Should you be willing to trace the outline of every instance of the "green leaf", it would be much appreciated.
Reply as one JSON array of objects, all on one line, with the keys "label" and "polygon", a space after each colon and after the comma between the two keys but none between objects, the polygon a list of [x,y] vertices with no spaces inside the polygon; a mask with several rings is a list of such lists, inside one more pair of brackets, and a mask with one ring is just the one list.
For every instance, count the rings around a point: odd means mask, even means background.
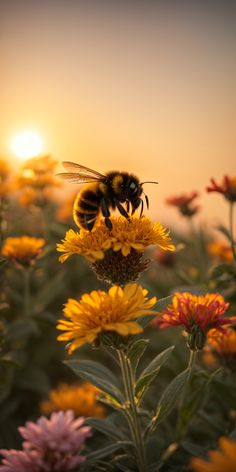
[{"label": "green leaf", "polygon": [[[229,241],[232,242],[232,239],[230,231],[225,226],[221,225],[220,225],[215,229],[219,229],[217,230],[224,234]],[[234,244],[236,243],[233,240]]]},{"label": "green leaf", "polygon": [[[171,295],[158,300],[154,307],[156,312],[158,313],[163,311],[171,302],[173,297],[173,295]],[[148,316],[140,317],[138,320],[139,325],[140,325],[144,328],[148,325],[151,320],[155,318],[156,315],[152,315]]]},{"label": "green leaf", "polygon": [[149,340],[145,339],[140,339],[133,343],[130,349],[129,350],[128,355],[134,374],[135,372],[139,362],[145,351],[149,343]]},{"label": "green leaf", "polygon": [[177,375],[171,383],[167,387],[159,400],[156,412],[156,422],[159,423],[168,416],[175,406],[179,399],[180,395],[184,388],[187,381],[189,375],[190,369],[186,369],[186,370]]},{"label": "green leaf", "polygon": [[117,386],[117,379],[113,373],[106,367],[97,362],[88,360],[72,360],[63,362],[70,367],[74,371],[76,375],[90,382],[97,387],[120,403],[123,403],[124,399],[120,391]]},{"label": "green leaf", "polygon": [[94,462],[108,456],[112,454],[119,449],[127,447],[132,445],[132,442],[130,441],[118,441],[114,444],[112,444],[104,448],[98,450],[87,455],[86,458],[86,462],[88,461],[89,463]]},{"label": "green leaf", "polygon": [[150,384],[154,379],[159,371],[161,367],[166,361],[173,350],[175,346],[171,346],[157,355],[151,362],[142,372],[138,380],[137,381],[135,388],[135,393],[136,397],[140,400],[144,394]]},{"label": "green leaf", "polygon": [[120,440],[124,439],[124,436],[120,431],[110,420],[106,419],[93,418],[89,418],[87,419],[86,420],[86,424],[90,425],[92,428],[98,431],[111,438],[115,439]]},{"label": "green leaf", "polygon": [[155,371],[155,370],[163,365],[167,360],[169,356],[173,350],[175,346],[173,345],[171,346],[160,353],[150,362],[146,368],[142,371],[141,376],[144,376],[150,373]]}]

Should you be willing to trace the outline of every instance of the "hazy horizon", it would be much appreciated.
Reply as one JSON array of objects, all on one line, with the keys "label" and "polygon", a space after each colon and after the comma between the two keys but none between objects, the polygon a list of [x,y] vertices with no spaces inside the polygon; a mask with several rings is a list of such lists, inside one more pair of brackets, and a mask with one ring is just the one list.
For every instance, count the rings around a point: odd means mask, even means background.
[{"label": "hazy horizon", "polygon": [[158,180],[159,185],[145,187],[151,202],[151,214],[166,223],[185,227],[182,219],[178,219],[177,212],[164,204],[165,197],[194,190],[201,192],[199,220],[208,223],[227,222],[227,205],[220,195],[207,195],[205,189],[211,176],[220,181],[224,174],[235,175],[235,85],[236,73],[235,28],[235,8],[230,1],[221,5],[185,5],[181,2],[169,6],[160,2],[114,2],[46,1],[36,2],[9,0],[0,4],[0,45],[2,77],[0,118],[1,124],[0,154],[10,159],[9,140],[19,131],[34,127],[45,141],[45,151],[53,154],[59,161],[72,160],[101,171],[116,169],[131,171],[143,179]]}]

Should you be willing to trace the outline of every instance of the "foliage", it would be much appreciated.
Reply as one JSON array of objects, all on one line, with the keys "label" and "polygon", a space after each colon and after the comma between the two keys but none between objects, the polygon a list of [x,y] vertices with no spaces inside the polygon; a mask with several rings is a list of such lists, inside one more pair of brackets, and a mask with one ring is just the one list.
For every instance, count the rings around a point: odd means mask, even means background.
[{"label": "foliage", "polygon": [[[207,362],[205,349],[197,353],[197,359],[193,365],[185,337],[176,326],[161,329],[153,321],[154,316],[145,316],[137,320],[144,330],[139,334],[116,340],[108,333],[92,345],[85,345],[66,358],[64,346],[57,341],[56,325],[62,314],[62,308],[68,298],[78,298],[83,294],[98,289],[107,290],[107,285],[97,279],[86,260],[76,254],[64,264],[59,263],[55,245],[62,239],[69,228],[78,231],[70,217],[63,221],[59,218],[60,199],[51,196],[40,206],[37,201],[21,207],[18,193],[13,191],[1,198],[1,240],[11,237],[26,235],[46,239],[45,248],[29,268],[1,256],[0,265],[1,288],[0,297],[0,369],[1,373],[0,394],[0,447],[20,449],[21,443],[17,428],[29,420],[36,421],[41,414],[40,405],[48,396],[50,390],[62,383],[72,384],[86,381],[97,387],[100,392],[99,401],[106,406],[107,418],[88,418],[86,423],[92,427],[92,436],[87,442],[83,453],[87,458],[83,470],[94,471],[186,471],[192,457],[199,456],[205,458],[209,449],[214,449],[220,436],[235,436],[235,415],[236,405],[235,382],[235,353],[232,354],[232,363],[227,362],[227,367],[219,353],[211,352],[214,362]],[[208,253],[208,245],[213,237],[202,228],[196,228],[185,235],[175,233],[174,238],[177,251],[164,259],[156,249],[148,249],[152,262],[150,269],[142,274],[140,284],[159,300],[153,309],[158,313],[164,311],[171,301],[173,293],[187,291],[193,294],[220,293],[230,305],[227,315],[235,315],[236,297],[235,281],[236,275],[235,263],[233,259],[225,261]],[[235,244],[231,231],[221,226],[219,230],[234,250]],[[193,215],[188,216],[190,222]]]}]

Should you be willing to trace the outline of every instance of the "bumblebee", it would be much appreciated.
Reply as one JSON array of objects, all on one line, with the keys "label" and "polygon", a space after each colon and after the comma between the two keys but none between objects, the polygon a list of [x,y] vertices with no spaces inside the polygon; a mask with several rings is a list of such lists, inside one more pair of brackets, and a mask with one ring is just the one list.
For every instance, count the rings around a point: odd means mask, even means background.
[{"label": "bumblebee", "polygon": [[[140,206],[140,217],[142,216],[144,205],[144,200],[140,197],[144,194],[147,207],[149,209],[149,201],[147,196],[143,191],[142,185],[145,183],[158,183],[156,182],[144,182],[140,183],[139,179],[135,176],[126,172],[120,172],[112,171],[105,174],[104,175],[96,171],[75,163],[69,162],[62,162],[63,166],[67,172],[59,173],[59,176],[71,183],[87,183],[76,196],[73,209],[73,216],[76,223],[81,228],[91,231],[100,212],[104,218],[106,226],[110,231],[112,228],[112,223],[110,219],[110,209],[117,210],[128,220],[130,220],[129,211],[132,215]],[[125,204],[126,208],[122,205]]]}]

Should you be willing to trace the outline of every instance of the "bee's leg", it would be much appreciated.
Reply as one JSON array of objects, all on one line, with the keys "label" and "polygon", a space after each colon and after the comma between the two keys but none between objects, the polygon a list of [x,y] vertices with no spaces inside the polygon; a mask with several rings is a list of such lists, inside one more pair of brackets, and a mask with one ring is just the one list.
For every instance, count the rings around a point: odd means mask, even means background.
[{"label": "bee's leg", "polygon": [[120,204],[120,203],[116,198],[115,203],[117,208],[121,215],[125,217],[129,222],[130,220],[130,218],[127,212],[124,207]]},{"label": "bee's leg", "polygon": [[130,204],[129,200],[126,200],[126,205],[127,213],[129,213],[130,209]]},{"label": "bee's leg", "polygon": [[145,198],[147,209],[149,209],[149,200],[147,195],[145,193]]},{"label": "bee's leg", "polygon": [[102,214],[104,217],[106,226],[110,231],[112,228],[112,223],[110,219],[110,213],[109,208],[107,204],[105,199],[103,198],[102,197],[101,204],[101,208]]},{"label": "bee's leg", "polygon": [[141,204],[140,217],[141,218],[143,213],[144,205],[142,198],[141,200]]}]

